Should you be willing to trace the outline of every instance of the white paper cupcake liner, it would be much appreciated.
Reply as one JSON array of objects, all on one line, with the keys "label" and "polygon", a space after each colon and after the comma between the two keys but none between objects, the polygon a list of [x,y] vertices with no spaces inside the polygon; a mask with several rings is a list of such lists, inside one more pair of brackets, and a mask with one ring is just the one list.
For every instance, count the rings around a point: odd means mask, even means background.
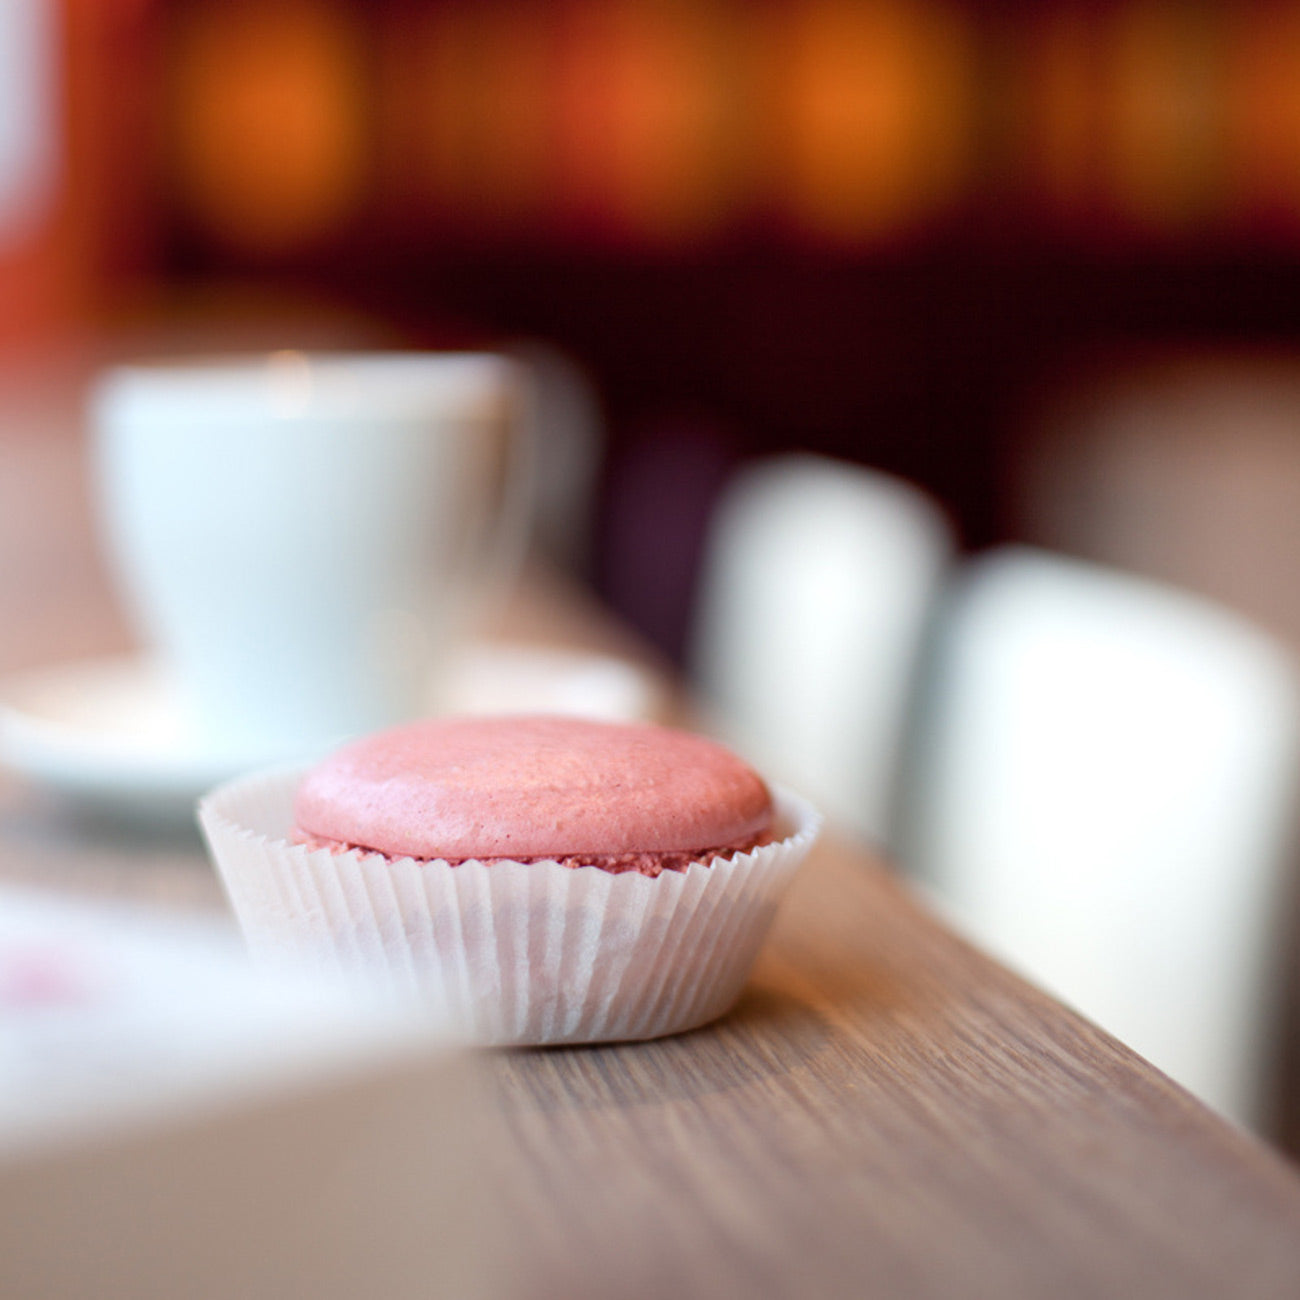
[{"label": "white paper cupcake liner", "polygon": [[222,786],[201,801],[198,815],[215,863],[255,960],[292,963],[377,978],[395,992],[428,997],[477,1043],[533,1045],[648,1039],[700,1026],[727,1012],[740,993],[786,886],[816,838],[822,819],[810,804],[789,792],[775,790],[778,826],[786,838],[751,851],[651,878],[632,872],[612,874],[593,867],[566,868],[557,863],[396,861],[373,852],[312,849],[289,842],[293,797],[301,772],[280,771],[250,775]]}]

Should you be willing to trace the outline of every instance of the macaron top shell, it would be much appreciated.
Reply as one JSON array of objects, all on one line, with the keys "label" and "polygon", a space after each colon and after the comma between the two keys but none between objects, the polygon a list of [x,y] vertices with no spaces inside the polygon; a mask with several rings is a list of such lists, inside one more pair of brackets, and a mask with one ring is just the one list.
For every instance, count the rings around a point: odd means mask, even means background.
[{"label": "macaron top shell", "polygon": [[547,717],[424,720],[375,734],[342,748],[303,777],[294,811],[300,832],[401,857],[466,859],[688,851],[738,843],[766,831],[772,819],[772,798],[758,774],[723,747],[698,735],[666,728]]}]

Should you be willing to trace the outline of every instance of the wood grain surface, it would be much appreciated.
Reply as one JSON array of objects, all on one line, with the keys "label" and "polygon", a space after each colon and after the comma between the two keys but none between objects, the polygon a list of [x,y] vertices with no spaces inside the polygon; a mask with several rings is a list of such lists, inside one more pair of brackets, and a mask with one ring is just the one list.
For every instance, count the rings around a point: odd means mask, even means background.
[{"label": "wood grain surface", "polygon": [[730,1018],[694,1034],[650,1044],[505,1054],[492,1064],[518,1154],[506,1173],[515,1215],[535,1232],[534,1294],[547,1296],[1276,1297],[1300,1294],[1300,1183],[1276,1155],[1219,1120],[1134,1054],[952,937],[882,867],[854,848],[824,843],[797,879],[747,994]]},{"label": "wood grain surface", "polygon": [[[501,1153],[486,1156],[520,1297],[655,1297],[1280,1297],[1300,1294],[1300,1181],[1276,1154],[1224,1124],[1128,1050],[954,938],[865,850],[829,839],[817,848],[795,884],[741,1004],[719,1024],[660,1043],[488,1054],[484,1080],[509,1137]],[[0,431],[0,587],[0,670],[120,649],[131,642],[93,551],[75,423],[53,399]],[[219,889],[192,836],[92,821],[9,778],[0,780],[0,877],[77,891],[135,897],[185,909],[222,907]],[[625,635],[560,584],[534,582],[515,604],[512,628],[545,638],[631,647]]]}]

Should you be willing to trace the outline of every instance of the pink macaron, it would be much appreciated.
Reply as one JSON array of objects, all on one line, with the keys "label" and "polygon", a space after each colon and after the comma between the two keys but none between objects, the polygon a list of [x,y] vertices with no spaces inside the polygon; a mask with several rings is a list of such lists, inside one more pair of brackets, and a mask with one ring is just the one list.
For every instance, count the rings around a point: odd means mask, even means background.
[{"label": "pink macaron", "polygon": [[493,717],[426,720],[371,735],[336,752],[305,775],[295,798],[295,834],[300,842],[427,860],[555,860],[568,867],[590,866],[613,872],[635,871],[651,876],[754,847],[769,840],[774,808],[767,786],[755,771],[725,748],[698,735],[658,726],[622,725],[558,717]]},{"label": "pink macaron", "polygon": [[818,834],[817,811],[790,791],[773,790],[743,761],[711,740],[669,728],[544,717],[425,720],[359,739],[304,772],[275,769],[243,776],[211,792],[200,804],[199,818],[224,885],[255,959],[359,976],[396,992],[423,997],[473,1042],[519,1046],[645,1039],[698,1027],[726,1013],[739,995],[786,887]]}]

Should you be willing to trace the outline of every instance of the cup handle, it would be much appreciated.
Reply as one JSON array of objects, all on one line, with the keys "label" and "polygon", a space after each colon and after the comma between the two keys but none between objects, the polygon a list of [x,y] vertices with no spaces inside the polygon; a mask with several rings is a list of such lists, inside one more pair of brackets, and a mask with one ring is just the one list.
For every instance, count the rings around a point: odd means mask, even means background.
[{"label": "cup handle", "polygon": [[467,622],[475,621],[503,597],[518,574],[529,549],[533,529],[539,452],[534,414],[534,396],[526,367],[512,360],[503,416],[507,426],[500,496],[497,504],[485,503],[478,529],[472,530],[478,541],[465,547],[461,585]]}]

